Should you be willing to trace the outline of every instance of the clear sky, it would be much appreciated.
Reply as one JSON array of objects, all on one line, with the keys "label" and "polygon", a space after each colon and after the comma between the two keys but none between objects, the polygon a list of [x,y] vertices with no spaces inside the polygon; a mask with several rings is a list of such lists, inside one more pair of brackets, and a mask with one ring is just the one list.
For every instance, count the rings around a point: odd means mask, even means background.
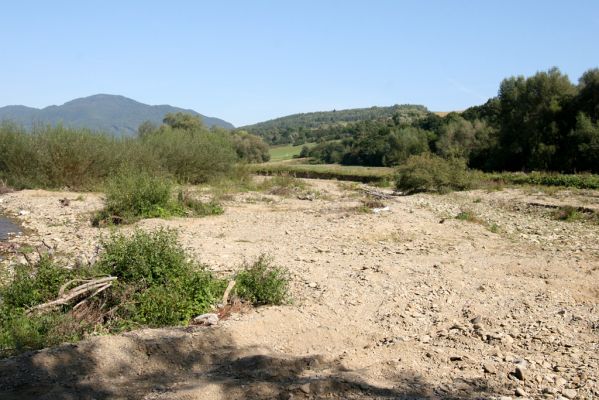
[{"label": "clear sky", "polygon": [[501,79],[514,75],[529,75],[556,65],[575,82],[586,69],[599,66],[599,1],[459,1],[308,0],[182,1],[31,1],[4,1],[0,10],[0,105],[18,104],[42,107],[97,93],[120,94],[148,104],[171,104],[225,119],[237,126],[300,112],[410,103],[422,104],[434,111],[460,110],[495,96]]}]

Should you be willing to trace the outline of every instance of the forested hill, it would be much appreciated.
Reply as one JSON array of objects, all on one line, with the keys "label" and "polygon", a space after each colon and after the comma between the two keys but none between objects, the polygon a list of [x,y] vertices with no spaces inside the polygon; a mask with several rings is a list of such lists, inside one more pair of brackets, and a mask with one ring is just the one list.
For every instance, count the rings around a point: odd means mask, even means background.
[{"label": "forested hill", "polygon": [[299,137],[307,136],[310,140],[310,131],[321,129],[353,122],[389,119],[394,117],[402,122],[410,123],[426,116],[429,112],[426,107],[419,105],[411,105],[405,104],[386,107],[376,107],[339,110],[295,114],[239,128],[262,137],[271,144],[293,143]]},{"label": "forested hill", "polygon": [[204,124],[209,127],[216,126],[228,129],[234,129],[233,125],[221,119],[203,116],[195,111],[166,105],[147,105],[119,95],[99,94],[70,101],[60,106],[51,106],[41,109],[19,106],[12,106],[0,107],[0,121],[8,120],[28,128],[35,124],[53,124],[61,123],[66,126],[80,128],[86,128],[121,135],[131,135],[136,133],[138,126],[147,120],[159,125],[167,113],[173,113],[182,112],[200,116]]}]

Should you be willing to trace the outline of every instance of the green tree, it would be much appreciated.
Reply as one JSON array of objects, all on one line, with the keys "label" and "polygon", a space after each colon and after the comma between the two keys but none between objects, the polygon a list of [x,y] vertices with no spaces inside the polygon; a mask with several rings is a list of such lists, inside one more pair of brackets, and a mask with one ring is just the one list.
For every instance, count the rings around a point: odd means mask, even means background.
[{"label": "green tree", "polygon": [[180,129],[190,131],[203,130],[204,126],[200,116],[181,112],[171,113],[166,114],[163,120],[163,123],[173,129]]},{"label": "green tree", "polygon": [[540,72],[529,78],[519,77],[514,77],[506,79],[501,83],[499,93],[499,110],[498,121],[500,126],[499,143],[503,166],[508,169],[549,169],[555,167],[556,155],[563,131],[560,127],[564,112],[564,108],[572,99],[576,93],[576,88],[567,77],[555,67],[546,72]]}]

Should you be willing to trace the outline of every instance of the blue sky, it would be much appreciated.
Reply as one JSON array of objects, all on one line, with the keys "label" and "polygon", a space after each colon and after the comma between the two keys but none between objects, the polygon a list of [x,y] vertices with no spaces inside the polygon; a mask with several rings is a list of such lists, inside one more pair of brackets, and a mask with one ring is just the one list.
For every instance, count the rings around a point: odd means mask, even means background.
[{"label": "blue sky", "polygon": [[556,65],[575,82],[586,69],[599,66],[599,1],[385,1],[381,0],[343,1],[182,1],[21,1],[3,2],[0,18],[1,55],[0,72],[0,105],[17,104],[42,107],[97,93],[121,94],[149,104],[171,104],[228,120],[237,126],[299,112],[409,103],[422,104],[435,111],[459,110],[480,103],[495,95],[501,79],[514,75],[529,75]]}]

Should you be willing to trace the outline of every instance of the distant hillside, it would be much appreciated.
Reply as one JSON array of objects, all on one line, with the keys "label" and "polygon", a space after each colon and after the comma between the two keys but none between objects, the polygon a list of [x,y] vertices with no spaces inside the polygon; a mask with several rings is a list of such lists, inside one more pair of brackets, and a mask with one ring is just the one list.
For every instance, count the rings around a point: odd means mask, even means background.
[{"label": "distant hillside", "polygon": [[150,121],[160,125],[165,114],[175,112],[184,112],[202,116],[203,123],[209,127],[216,126],[233,130],[233,125],[221,119],[204,116],[193,110],[179,108],[168,105],[147,105],[119,95],[98,94],[92,96],[76,99],[59,106],[51,106],[41,109],[22,106],[8,106],[0,108],[0,121],[8,120],[29,128],[35,123],[50,124],[62,123],[66,126],[87,128],[95,130],[108,132],[120,135],[134,135],[139,125],[145,121]]},{"label": "distant hillside", "polygon": [[395,105],[387,107],[375,107],[340,110],[295,114],[239,128],[254,134],[261,136],[271,143],[289,143],[293,140],[287,140],[293,137],[300,131],[314,130],[343,125],[353,122],[388,119],[397,115],[401,120],[408,123],[420,118],[425,117],[429,112],[426,107],[419,105]]}]

